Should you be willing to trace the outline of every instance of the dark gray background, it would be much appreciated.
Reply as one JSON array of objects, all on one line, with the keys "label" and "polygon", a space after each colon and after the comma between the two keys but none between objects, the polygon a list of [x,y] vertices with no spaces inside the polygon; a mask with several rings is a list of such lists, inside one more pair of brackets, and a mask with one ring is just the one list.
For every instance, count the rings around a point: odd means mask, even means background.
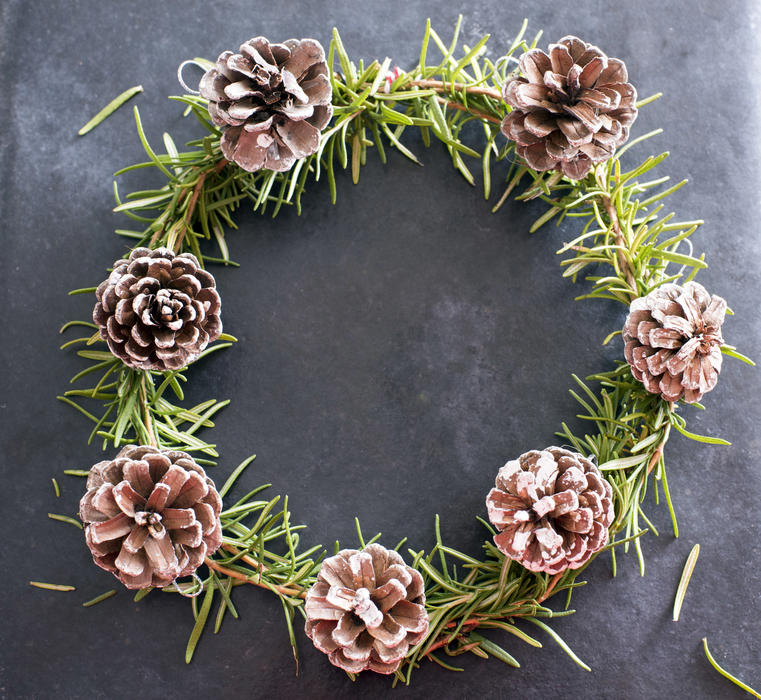
[{"label": "dark gray background", "polygon": [[[724,324],[727,341],[760,358],[759,285],[759,9],[756,1],[717,2],[486,2],[455,8],[450,3],[269,1],[55,2],[5,0],[0,30],[2,154],[2,395],[3,622],[0,632],[0,695],[11,697],[180,697],[202,692],[227,697],[380,696],[390,692],[390,680],[365,674],[353,685],[300,635],[301,675],[296,678],[279,603],[260,590],[236,590],[241,621],[228,620],[219,635],[205,634],[191,666],[183,664],[183,649],[193,621],[186,600],[154,594],[137,606],[126,592],[90,610],[79,605],[117,583],[92,565],[79,531],[45,518],[47,511],[74,513],[83,483],[60,473],[65,468],[85,468],[102,457],[98,447],[84,445],[90,429],[83,418],[54,399],[82,364],[72,353],[57,352],[61,322],[89,315],[92,299],[66,296],[67,289],[98,283],[126,243],[110,232],[126,221],[111,214],[113,170],[143,158],[129,108],[123,108],[84,139],[75,131],[112,96],[139,82],[146,90],[137,98],[149,138],[158,146],[164,129],[181,141],[199,132],[165,96],[179,92],[174,75],[179,61],[197,55],[210,57],[258,33],[275,40],[312,35],[327,44],[334,24],[354,58],[392,57],[403,68],[415,62],[426,17],[447,38],[459,8],[465,11],[464,38],[471,43],[489,30],[492,57],[505,50],[525,15],[548,42],[574,32],[624,60],[642,97],[661,90],[665,97],[641,113],[634,134],[663,126],[665,135],[636,150],[638,156],[667,149],[673,153],[661,171],[692,182],[668,203],[684,218],[706,218],[707,224],[693,239],[712,266],[698,279],[728,300],[737,315]],[[489,205],[455,173],[440,146],[431,148],[420,169],[393,152],[386,168],[371,155],[357,188],[342,174],[337,207],[330,206],[325,182],[310,186],[302,218],[287,210],[274,221],[244,214],[229,246],[244,269],[217,270],[226,327],[242,343],[192,369],[189,399],[232,398],[209,438],[220,445],[222,459],[213,476],[219,482],[252,451],[259,455],[240,488],[271,481],[275,492],[288,492],[295,520],[309,523],[307,543],[353,542],[353,515],[390,545],[407,534],[413,547],[431,547],[433,515],[440,512],[446,541],[476,554],[484,532],[475,520],[499,465],[526,450],[551,444],[560,421],[574,416],[569,375],[607,369],[621,353],[620,340],[601,348],[603,336],[623,323],[623,309],[603,302],[572,302],[584,290],[561,278],[555,250],[574,233],[573,225],[526,234],[541,206],[510,204],[492,216]],[[579,670],[549,638],[541,651],[497,637],[524,664],[520,670],[470,656],[460,658],[467,671],[457,675],[426,663],[399,696],[652,698],[745,697],[709,667],[699,642],[707,634],[718,661],[753,685],[761,686],[759,436],[761,373],[729,360],[704,413],[685,408],[691,430],[725,436],[733,447],[699,446],[675,435],[668,448],[669,478],[682,532],[677,541],[671,535],[666,507],[646,506],[663,535],[645,540],[647,571],[640,579],[634,555],[619,558],[619,578],[611,579],[608,558],[596,562],[574,600],[578,613],[554,626],[594,671]],[[674,592],[687,554],[696,541],[703,546],[680,621],[670,620]],[[30,579],[74,584],[74,593],[45,592],[27,586]],[[122,185],[140,189],[152,181],[143,173]],[[56,475],[64,493],[56,500],[49,478]]]}]

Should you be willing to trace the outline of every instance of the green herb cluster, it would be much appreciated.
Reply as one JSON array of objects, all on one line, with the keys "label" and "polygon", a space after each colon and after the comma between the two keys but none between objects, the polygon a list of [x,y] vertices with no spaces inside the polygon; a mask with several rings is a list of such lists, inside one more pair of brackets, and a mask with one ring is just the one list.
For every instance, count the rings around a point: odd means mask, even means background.
[{"label": "green herb cluster", "polygon": [[[74,321],[63,325],[61,332],[73,327],[96,329],[94,334],[73,339],[62,345],[62,349],[78,346],[86,346],[76,351],[78,356],[89,361],[89,365],[70,380],[72,384],[93,374],[98,379],[92,387],[67,390],[58,399],[74,407],[94,424],[88,440],[88,445],[97,437],[102,439],[104,451],[110,444],[116,448],[130,443],[153,444],[195,452],[215,458],[219,456],[214,445],[207,443],[194,435],[201,429],[214,427],[213,416],[228,404],[229,400],[210,399],[189,408],[172,403],[168,397],[174,395],[174,400],[184,401],[182,384],[188,381],[183,370],[160,372],[137,370],[128,367],[106,349],[89,349],[94,343],[104,347],[94,323],[82,321]],[[199,359],[231,345],[237,339],[227,334],[221,334],[219,341],[200,354]],[[82,399],[92,400],[101,406],[101,416],[95,415],[80,404]],[[72,293],[93,293],[92,288]],[[215,463],[199,458],[199,464]]]}]

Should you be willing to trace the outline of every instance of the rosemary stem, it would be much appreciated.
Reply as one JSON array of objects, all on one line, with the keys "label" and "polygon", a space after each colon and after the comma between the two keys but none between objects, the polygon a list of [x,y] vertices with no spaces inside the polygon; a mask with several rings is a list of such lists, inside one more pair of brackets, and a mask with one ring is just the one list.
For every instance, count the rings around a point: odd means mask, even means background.
[{"label": "rosemary stem", "polygon": [[412,81],[407,85],[427,89],[433,89],[440,92],[463,91],[468,94],[473,95],[479,95],[502,101],[502,97],[499,91],[493,88],[481,86],[470,86],[463,83],[454,82],[448,83],[441,80],[422,79]]},{"label": "rosemary stem", "polygon": [[228,568],[221,565],[207,557],[204,563],[211,569],[235,579],[263,588],[276,591],[278,594],[292,597],[305,598],[306,592],[302,589],[298,589],[261,582],[244,574]]},{"label": "rosemary stem", "polygon": [[143,411],[145,425],[151,446],[159,448],[158,442],[154,428],[150,410],[150,403],[148,399],[148,394],[146,380],[146,374],[143,374],[141,381],[141,385],[139,393],[139,398],[141,402]]},{"label": "rosemary stem", "polygon": [[[239,558],[253,568],[258,569],[262,574],[269,571],[269,567],[250,556],[243,554]],[[223,549],[236,556],[240,555],[240,551],[230,545],[223,545]],[[294,584],[302,593],[298,594],[301,598],[303,595],[303,589],[296,584]]]},{"label": "rosemary stem", "polygon": [[609,194],[603,194],[601,198],[603,206],[608,216],[612,232],[614,233],[616,243],[619,247],[616,251],[617,260],[620,267],[625,276],[627,284],[631,290],[630,296],[633,299],[638,296],[638,289],[634,274],[632,269],[624,254],[623,248],[626,248],[626,242],[621,228],[616,209]]},{"label": "rosemary stem", "polygon": [[558,573],[554,575],[549,584],[545,592],[537,599],[537,603],[541,603],[551,596],[556,585],[565,572],[564,571]]},{"label": "rosemary stem", "polygon": [[183,241],[190,224],[199,196],[203,188],[204,183],[209,172],[205,170],[201,172],[198,180],[193,189],[187,209],[185,214],[182,228],[173,247],[175,253],[179,253],[182,249]]},{"label": "rosemary stem", "polygon": [[[258,569],[262,573],[267,572],[268,567],[264,564],[245,554],[239,557],[239,558],[254,568]],[[237,557],[242,553],[234,547],[226,544],[222,548]]]},{"label": "rosemary stem", "polygon": [[497,124],[501,124],[502,120],[499,118],[484,112],[462,104],[457,102],[449,101],[441,97],[437,97],[438,102],[450,108],[466,112],[477,118]]}]

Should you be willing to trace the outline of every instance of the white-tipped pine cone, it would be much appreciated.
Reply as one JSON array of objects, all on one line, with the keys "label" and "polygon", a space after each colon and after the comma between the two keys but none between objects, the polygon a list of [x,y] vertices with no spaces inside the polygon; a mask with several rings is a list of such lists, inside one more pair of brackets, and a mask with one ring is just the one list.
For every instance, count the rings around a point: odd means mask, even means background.
[{"label": "white-tipped pine cone", "polygon": [[540,451],[530,451],[509,462],[499,470],[495,486],[487,496],[486,502],[489,519],[499,532],[493,539],[500,551],[532,571],[555,574],[567,569],[579,568],[608,542],[608,529],[613,520],[612,488],[592,462],[581,455],[558,447],[549,447]]},{"label": "white-tipped pine cone", "polygon": [[722,297],[709,295],[702,285],[691,281],[682,286],[675,284],[662,285],[645,296],[633,300],[623,330],[626,358],[636,379],[642,382],[649,392],[660,395],[666,401],[674,402],[682,398],[689,403],[699,401],[703,395],[715,387],[722,364],[721,347],[723,343],[721,328],[725,318],[727,303]]},{"label": "white-tipped pine cone", "polygon": [[332,664],[354,674],[368,669],[383,674],[393,673],[399,666],[411,647],[423,639],[428,630],[423,579],[419,572],[405,564],[400,554],[376,544],[371,544],[362,551],[344,550],[324,561],[314,586],[308,591],[305,604],[306,621],[305,630],[317,649],[327,654]]},{"label": "white-tipped pine cone", "polygon": [[519,60],[522,76],[509,79],[503,87],[503,98],[513,109],[503,120],[502,131],[506,137],[516,142],[516,152],[523,157],[531,168],[538,171],[556,170],[577,181],[586,176],[594,164],[609,159],[618,147],[628,139],[629,128],[637,116],[635,87],[629,83],[626,67],[619,59],[609,58],[599,49],[573,36],[566,36],[557,43],[549,45],[548,54],[539,49],[532,49],[523,54]]},{"label": "white-tipped pine cone", "polygon": [[260,35],[240,45],[239,53],[226,51],[219,55],[215,67],[205,73],[199,84],[200,95],[209,100],[208,110],[214,124],[223,128],[220,146],[225,157],[249,172],[264,168],[277,171],[289,170],[297,160],[309,156],[318,149],[321,131],[332,117],[332,88],[323,47],[314,39],[291,39],[281,43],[272,43]]},{"label": "white-tipped pine cone", "polygon": [[87,544],[97,565],[113,574],[128,588],[164,587],[179,577],[190,575],[220,546],[222,538],[219,516],[222,502],[213,482],[199,465],[185,452],[158,449],[150,446],[128,445],[114,459],[100,462],[92,467],[87,482],[87,491],[79,504]]},{"label": "white-tipped pine cone", "polygon": [[141,247],[133,250],[128,259],[117,260],[109,277],[99,285],[96,291],[97,301],[93,311],[93,319],[112,353],[131,368],[165,371],[179,369],[197,359],[201,352],[222,333],[222,325],[220,317],[221,303],[213,275],[202,269],[196,257],[189,253],[176,254],[167,248],[150,249]]}]

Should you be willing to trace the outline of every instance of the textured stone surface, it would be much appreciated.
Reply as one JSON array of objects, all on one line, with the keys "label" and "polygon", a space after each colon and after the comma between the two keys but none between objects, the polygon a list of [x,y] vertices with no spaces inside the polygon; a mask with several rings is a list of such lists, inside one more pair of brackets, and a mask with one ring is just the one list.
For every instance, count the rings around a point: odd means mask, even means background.
[{"label": "textured stone surface", "polygon": [[[264,481],[289,494],[294,518],[310,524],[305,540],[354,546],[353,515],[388,543],[410,534],[412,547],[430,547],[434,512],[441,514],[445,539],[476,553],[483,533],[476,520],[497,470],[509,456],[550,443],[560,422],[577,412],[566,392],[571,376],[606,368],[622,351],[617,341],[601,349],[605,334],[622,326],[626,310],[598,302],[573,303],[580,290],[561,278],[554,252],[576,230],[570,225],[526,234],[540,207],[510,205],[497,214],[452,169],[445,152],[410,141],[426,163],[419,169],[394,153],[385,169],[372,156],[357,188],[341,175],[338,205],[330,207],[326,182],[310,187],[301,219],[289,210],[274,221],[246,215],[229,245],[243,270],[216,270],[227,329],[243,342],[194,369],[188,399],[232,398],[213,434],[224,459],[210,474],[218,483],[245,455],[259,454],[237,493]],[[446,38],[457,10],[441,2],[288,2],[277,5],[228,0],[224,12],[198,0],[115,4],[84,0],[58,4],[9,0],[0,9],[0,57],[4,99],[0,104],[3,319],[1,411],[3,514],[25,540],[0,552],[4,576],[4,624],[0,626],[0,696],[76,698],[189,695],[202,686],[227,697],[321,697],[388,696],[389,679],[371,676],[353,684],[301,635],[301,676],[295,677],[281,607],[262,591],[235,591],[241,621],[227,620],[220,635],[204,634],[192,665],[184,665],[182,642],[193,626],[188,602],[154,594],[136,606],[124,592],[90,610],[80,603],[114,586],[112,576],[95,568],[79,532],[44,517],[47,512],[74,512],[84,484],[59,472],[65,468],[84,468],[104,457],[97,446],[86,447],[88,424],[54,397],[82,364],[58,350],[57,327],[68,318],[88,318],[93,299],[65,296],[68,289],[97,283],[125,247],[110,231],[127,221],[112,214],[111,172],[143,157],[129,107],[120,110],[83,139],[75,131],[118,92],[141,82],[146,91],[137,98],[149,138],[157,145],[164,129],[179,143],[199,132],[165,96],[178,93],[174,69],[185,57],[208,56],[260,33],[273,39],[312,36],[326,43],[336,23],[352,56],[391,57],[403,67],[415,61],[426,15]],[[699,643],[706,634],[718,660],[755,687],[761,686],[761,546],[759,540],[761,372],[728,360],[704,413],[687,409],[690,429],[729,438],[732,448],[700,446],[675,436],[667,454],[681,537],[672,539],[666,507],[647,506],[662,536],[645,540],[646,576],[640,579],[634,555],[619,558],[619,578],[611,579],[607,560],[596,562],[572,603],[579,612],[554,626],[595,672],[580,671],[548,638],[538,651],[513,638],[495,637],[523,663],[520,671],[469,656],[460,675],[426,664],[400,696],[440,697],[746,698],[707,665]],[[692,182],[669,204],[685,217],[708,220],[694,241],[712,265],[699,279],[737,312],[722,328],[727,341],[760,358],[761,323],[758,315],[759,203],[759,11],[754,0],[725,3],[603,2],[488,2],[468,10],[463,31],[467,42],[488,30],[493,53],[507,46],[524,16],[550,40],[573,32],[625,61],[641,95],[664,91],[664,98],[641,111],[633,135],[664,126],[666,134],[637,152],[672,151],[663,171]],[[702,549],[678,624],[671,621],[671,606],[683,563],[695,541]],[[74,584],[74,593],[52,593],[29,588],[29,579]],[[149,178],[138,172],[121,186],[143,189]],[[119,664],[129,665],[129,684],[112,674]],[[64,493],[56,500],[49,479],[56,475]]]}]

